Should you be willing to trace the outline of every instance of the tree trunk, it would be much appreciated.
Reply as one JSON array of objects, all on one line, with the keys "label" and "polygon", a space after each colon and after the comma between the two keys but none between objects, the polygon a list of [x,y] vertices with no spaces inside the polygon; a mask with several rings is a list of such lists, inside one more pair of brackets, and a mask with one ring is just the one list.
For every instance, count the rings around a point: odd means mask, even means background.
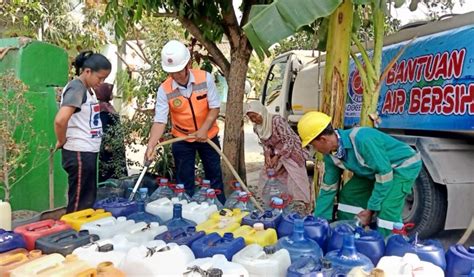
[{"label": "tree trunk", "polygon": [[326,59],[324,81],[323,100],[322,111],[332,117],[332,123],[335,128],[343,128],[343,123],[346,94],[348,81],[350,46],[352,29],[353,13],[353,5],[351,0],[345,0],[330,17],[329,21]]},{"label": "tree trunk", "polygon": [[[226,109],[225,126],[223,148],[224,153],[238,172],[244,181],[246,179],[245,172],[245,160],[243,154],[244,141],[243,138],[243,102],[245,87],[245,81],[252,49],[249,42],[246,38],[241,38],[237,49],[231,49],[231,62],[229,74],[227,77],[228,87],[229,88]],[[227,196],[229,190],[229,183],[234,177],[229,169],[223,165],[223,175],[225,191]]]}]

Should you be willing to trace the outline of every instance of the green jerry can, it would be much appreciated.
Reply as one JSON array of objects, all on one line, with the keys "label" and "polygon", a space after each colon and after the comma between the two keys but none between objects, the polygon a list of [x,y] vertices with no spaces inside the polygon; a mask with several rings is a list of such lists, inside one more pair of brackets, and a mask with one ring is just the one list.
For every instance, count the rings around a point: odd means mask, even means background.
[{"label": "green jerry can", "polygon": [[[3,55],[0,59],[0,74],[14,74],[16,78],[26,84],[29,88],[25,95],[27,100],[34,107],[33,111],[23,111],[31,114],[31,124],[36,136],[29,140],[25,168],[16,174],[21,177],[10,192],[10,202],[13,210],[27,209],[26,210],[42,211],[52,208],[64,206],[66,202],[67,176],[61,165],[61,156],[59,151],[54,154],[53,159],[49,159],[51,149],[55,146],[56,140],[54,132],[54,119],[58,109],[57,95],[56,90],[65,86],[68,80],[68,56],[66,51],[54,45],[26,38],[9,38],[0,40],[0,51]],[[0,199],[4,199],[4,192],[0,189]],[[50,186],[50,180],[54,180],[54,186]]]}]

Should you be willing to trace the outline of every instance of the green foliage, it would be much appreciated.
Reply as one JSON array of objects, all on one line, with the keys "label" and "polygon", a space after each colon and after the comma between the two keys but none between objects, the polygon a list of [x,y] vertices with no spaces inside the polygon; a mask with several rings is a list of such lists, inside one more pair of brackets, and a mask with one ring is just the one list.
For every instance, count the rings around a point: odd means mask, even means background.
[{"label": "green foliage", "polygon": [[269,67],[269,63],[271,60],[273,56],[266,60],[261,61],[256,55],[252,55],[250,59],[249,68],[247,75],[253,86],[254,92],[255,90],[255,96],[259,98],[262,90],[262,86],[265,80],[267,72]]},{"label": "green foliage", "polygon": [[34,160],[28,164],[27,159],[28,154],[32,151],[40,151],[40,149],[29,149],[32,140],[40,140],[44,134],[39,134],[35,133],[31,125],[34,108],[27,100],[26,95],[28,88],[26,85],[16,78],[13,73],[0,75],[0,188],[4,193],[6,202],[10,200],[10,192],[14,185],[33,169],[40,165],[39,160]]},{"label": "green foliage", "polygon": [[141,23],[142,17],[147,16],[165,16],[179,18],[186,18],[193,21],[198,28],[202,30],[205,38],[211,41],[221,41],[224,34],[224,28],[222,24],[222,13],[232,10],[232,1],[214,1],[196,0],[178,1],[170,0],[148,1],[132,0],[128,1],[112,0],[107,3],[106,13],[103,19],[102,23],[112,22],[118,38],[125,38],[128,29],[137,23]]},{"label": "green foliage", "polygon": [[276,56],[291,50],[304,50],[315,49],[316,39],[317,37],[314,35],[316,31],[313,27],[306,26],[306,28],[302,28],[301,30],[297,32],[293,35],[281,41],[275,46],[272,53]]},{"label": "green foliage", "polygon": [[75,7],[70,4],[70,1],[52,0],[48,1],[36,1],[16,0],[0,6],[0,24],[3,28],[0,32],[2,37],[11,37],[24,36],[36,39],[41,39],[37,34],[41,33],[42,40],[59,46],[69,51],[70,55],[74,55],[82,49],[96,49],[106,41],[105,33],[98,23],[102,11],[97,7],[92,8],[86,6],[82,9],[83,21],[80,21],[81,16],[80,12],[73,12]]}]

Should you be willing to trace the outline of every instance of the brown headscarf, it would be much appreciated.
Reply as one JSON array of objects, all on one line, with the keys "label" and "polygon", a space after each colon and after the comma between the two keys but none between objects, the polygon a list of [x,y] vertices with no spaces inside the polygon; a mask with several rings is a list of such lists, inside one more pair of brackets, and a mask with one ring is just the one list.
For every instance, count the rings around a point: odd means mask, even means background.
[{"label": "brown headscarf", "polygon": [[117,113],[115,109],[110,102],[112,100],[113,96],[113,89],[114,85],[109,83],[102,83],[102,84],[98,86],[95,90],[96,96],[99,101],[101,111],[108,112],[113,114]]}]

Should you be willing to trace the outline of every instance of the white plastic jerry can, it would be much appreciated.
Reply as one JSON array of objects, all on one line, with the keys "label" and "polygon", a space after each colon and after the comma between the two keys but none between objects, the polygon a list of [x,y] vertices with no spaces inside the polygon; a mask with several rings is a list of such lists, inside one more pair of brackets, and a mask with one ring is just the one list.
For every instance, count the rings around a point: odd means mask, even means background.
[{"label": "white plastic jerry can", "polygon": [[173,205],[176,204],[182,204],[183,206],[187,204],[187,200],[181,200],[180,202],[178,198],[172,198],[171,200],[167,198],[161,198],[147,204],[145,208],[145,211],[149,213],[157,216],[162,219],[163,223],[169,220],[173,217]]},{"label": "white plastic jerry can", "polygon": [[100,239],[105,239],[110,238],[119,233],[123,229],[130,226],[134,225],[136,223],[132,220],[127,220],[126,217],[117,217],[119,218],[111,217],[107,217],[98,220],[86,223],[81,226],[81,230],[85,230],[89,231],[89,234],[94,234],[98,235]]},{"label": "white plastic jerry can", "polygon": [[249,273],[243,265],[233,262],[229,262],[224,255],[220,254],[216,254],[211,258],[203,258],[197,259],[188,264],[186,269],[182,274],[188,274],[184,276],[197,277],[202,276],[197,269],[204,270],[208,272],[212,270],[218,269],[222,271],[222,277],[248,277]]},{"label": "white plastic jerry can", "polygon": [[0,229],[3,229],[7,231],[11,231],[12,223],[12,213],[10,203],[2,200],[0,200]]},{"label": "white plastic jerry can", "polygon": [[186,267],[187,264],[194,260],[194,254],[188,246],[184,245],[178,245],[174,243],[166,243],[160,240],[154,240],[138,247],[134,247],[129,251],[119,267],[127,276],[135,276],[139,277],[146,276],[181,276]]},{"label": "white plastic jerry can", "polygon": [[46,255],[31,261],[18,267],[10,272],[10,276],[13,277],[40,276],[41,272],[46,270],[50,268],[60,267],[65,259],[62,255],[55,253],[54,254]]},{"label": "white plastic jerry can", "polygon": [[138,243],[128,241],[123,235],[118,235],[112,238],[101,240],[95,242],[78,248],[73,251],[73,254],[77,255],[77,257],[86,262],[93,267],[97,267],[100,263],[105,262],[112,262],[115,267],[119,266],[126,254],[131,248],[139,246]]},{"label": "white plastic jerry can", "polygon": [[406,253],[403,257],[393,256],[386,256],[381,259],[377,265],[376,269],[381,269],[384,271],[385,277],[410,277],[414,276],[419,277],[443,277],[444,273],[441,268],[429,262],[421,261],[417,255],[412,253]]},{"label": "white plastic jerry can", "polygon": [[118,234],[123,236],[129,241],[141,244],[154,240],[155,236],[156,236],[169,230],[166,226],[160,226],[159,223],[155,222],[148,223],[144,222],[139,222],[132,225],[122,229]]},{"label": "white plastic jerry can", "polygon": [[188,204],[183,206],[182,210],[183,218],[196,222],[196,224],[199,224],[209,219],[210,215],[215,212],[217,212],[217,206],[213,204],[214,205],[209,205],[209,203],[205,202],[199,204],[196,202],[191,202]]},{"label": "white plastic jerry can", "polygon": [[263,248],[263,247],[257,244],[250,244],[234,255],[231,261],[243,265],[247,270],[251,276],[266,276],[270,277],[277,276],[286,276],[287,270],[291,263],[289,252],[285,249],[276,250],[276,248],[272,246]]}]

